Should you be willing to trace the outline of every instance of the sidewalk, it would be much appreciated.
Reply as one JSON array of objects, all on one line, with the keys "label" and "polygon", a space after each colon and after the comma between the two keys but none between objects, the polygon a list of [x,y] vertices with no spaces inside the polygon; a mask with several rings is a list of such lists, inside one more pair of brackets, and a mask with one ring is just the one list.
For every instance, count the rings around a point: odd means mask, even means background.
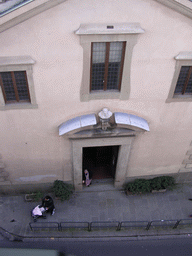
[{"label": "sidewalk", "polygon": [[[192,197],[192,183],[180,185],[173,191],[167,191],[163,193],[159,193],[151,194],[126,196],[124,192],[114,189],[112,184],[101,183],[99,184],[93,184],[89,187],[87,187],[81,192],[74,194],[69,201],[55,201],[56,212],[54,216],[47,215],[47,219],[38,219],[38,222],[59,222],[72,221],[76,222],[83,221],[89,222],[98,221],[142,221],[187,219],[192,212],[192,202],[188,201],[188,198]],[[0,214],[1,218],[0,223],[0,227],[1,227],[14,234],[26,237],[26,240],[31,238],[33,239],[38,238],[49,237],[52,239],[68,237],[112,237],[117,236],[121,237],[125,236],[128,237],[160,235],[169,235],[192,234],[192,226],[174,229],[169,228],[159,229],[152,228],[148,231],[142,228],[135,230],[128,229],[119,231],[116,231],[111,229],[92,231],[73,231],[75,230],[61,232],[59,231],[30,231],[29,222],[33,222],[30,212],[39,202],[25,202],[24,195],[18,195],[16,196],[0,196]]]}]

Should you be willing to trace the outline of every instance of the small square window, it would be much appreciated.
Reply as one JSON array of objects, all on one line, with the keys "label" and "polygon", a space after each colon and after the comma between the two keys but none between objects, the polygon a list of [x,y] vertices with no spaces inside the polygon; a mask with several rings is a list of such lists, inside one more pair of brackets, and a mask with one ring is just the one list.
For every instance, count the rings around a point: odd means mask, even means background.
[{"label": "small square window", "polygon": [[30,97],[29,93],[28,84],[27,78],[26,71],[13,71],[11,72],[0,72],[0,83],[2,90],[4,98],[5,104],[12,103],[30,102]]}]

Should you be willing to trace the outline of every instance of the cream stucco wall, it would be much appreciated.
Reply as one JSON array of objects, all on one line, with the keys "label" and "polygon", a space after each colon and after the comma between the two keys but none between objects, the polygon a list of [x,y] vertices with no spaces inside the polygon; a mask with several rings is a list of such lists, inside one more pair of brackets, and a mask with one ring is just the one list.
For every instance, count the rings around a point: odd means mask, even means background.
[{"label": "cream stucco wall", "polygon": [[[165,103],[169,92],[175,68],[175,62],[174,58],[180,51],[192,51],[192,35],[191,30],[192,20],[154,1],[148,0],[105,1],[83,0],[71,0],[65,2],[5,31],[0,34],[0,56],[13,56],[30,55],[36,62],[33,68],[33,75],[38,109],[30,109],[8,110],[0,112],[0,153],[11,178],[12,183],[43,182],[58,179],[63,179],[68,181],[72,180],[72,172],[71,145],[69,139],[58,136],[58,126],[65,121],[83,114],[98,113],[103,107],[107,107],[113,112],[124,112],[137,115],[146,119],[150,127],[150,131],[139,135],[135,138],[130,155],[127,177],[167,173],[177,173],[181,167],[192,138],[192,121],[191,114],[192,102],[183,102]],[[122,101],[118,99],[93,100],[86,102],[80,102],[80,92],[83,63],[83,53],[79,36],[74,33],[79,27],[81,23],[108,23],[139,22],[145,33],[140,35],[133,51],[131,67],[131,86],[130,99]]]}]

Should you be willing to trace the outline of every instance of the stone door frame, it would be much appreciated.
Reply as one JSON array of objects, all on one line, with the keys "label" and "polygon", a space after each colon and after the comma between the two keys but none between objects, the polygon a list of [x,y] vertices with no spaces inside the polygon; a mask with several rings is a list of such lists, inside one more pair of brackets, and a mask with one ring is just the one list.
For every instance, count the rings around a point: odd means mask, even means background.
[{"label": "stone door frame", "polygon": [[76,191],[81,191],[83,187],[82,186],[82,174],[83,152],[83,148],[86,147],[92,147],[113,146],[119,146],[119,149],[115,175],[114,184],[115,188],[121,188],[126,179],[127,175],[129,157],[132,143],[134,138],[134,136],[125,136],[127,137],[121,136],[123,137],[112,137],[90,138],[83,138],[71,139],[72,145],[72,151],[73,173],[73,180],[74,186]]}]

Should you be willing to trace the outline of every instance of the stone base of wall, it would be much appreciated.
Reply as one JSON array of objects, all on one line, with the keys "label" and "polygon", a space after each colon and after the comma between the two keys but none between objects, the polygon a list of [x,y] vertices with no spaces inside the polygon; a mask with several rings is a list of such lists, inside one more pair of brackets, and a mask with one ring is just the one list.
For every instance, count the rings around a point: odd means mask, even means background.
[{"label": "stone base of wall", "polygon": [[[52,192],[53,182],[45,183],[26,184],[12,184],[9,182],[6,183],[2,183],[4,184],[2,186],[0,182],[0,196],[3,195],[10,195],[25,194],[34,192],[39,191],[43,192],[45,194],[49,192]],[[72,184],[72,181],[64,181],[67,183]]]},{"label": "stone base of wall", "polygon": [[24,193],[29,193],[37,191],[41,191],[47,193],[45,192],[50,192],[53,185],[53,183],[39,183],[35,184],[19,184],[21,185],[6,184],[0,185],[0,195],[17,195],[19,193],[26,194]]},{"label": "stone base of wall", "polygon": [[140,176],[130,177],[126,179],[126,182],[130,182],[136,179],[150,179],[154,178],[158,176],[171,176],[175,178],[176,183],[188,183],[192,182],[192,172],[180,172],[182,173],[178,172],[180,173],[165,174],[159,175],[154,175]]},{"label": "stone base of wall", "polygon": [[178,173],[174,176],[176,180],[177,183],[188,183],[192,182],[192,172],[182,172]]},{"label": "stone base of wall", "polygon": [[[26,194],[24,193],[29,193],[37,191],[41,191],[45,193],[47,192],[51,192],[53,184],[54,183],[44,183],[30,184],[26,184],[14,185],[7,182],[7,184],[0,185],[0,195],[5,195],[7,194],[12,195],[16,195],[17,193],[21,193]],[[175,178],[176,183],[188,183],[192,182],[192,172],[183,172],[179,173],[166,174],[158,175],[153,175],[139,176],[131,177],[127,178],[125,182],[130,182],[136,179],[141,178],[146,179],[150,179],[154,178],[158,176],[162,176],[166,175],[167,176],[171,176]],[[72,184],[72,182],[68,182],[71,184]]]}]

